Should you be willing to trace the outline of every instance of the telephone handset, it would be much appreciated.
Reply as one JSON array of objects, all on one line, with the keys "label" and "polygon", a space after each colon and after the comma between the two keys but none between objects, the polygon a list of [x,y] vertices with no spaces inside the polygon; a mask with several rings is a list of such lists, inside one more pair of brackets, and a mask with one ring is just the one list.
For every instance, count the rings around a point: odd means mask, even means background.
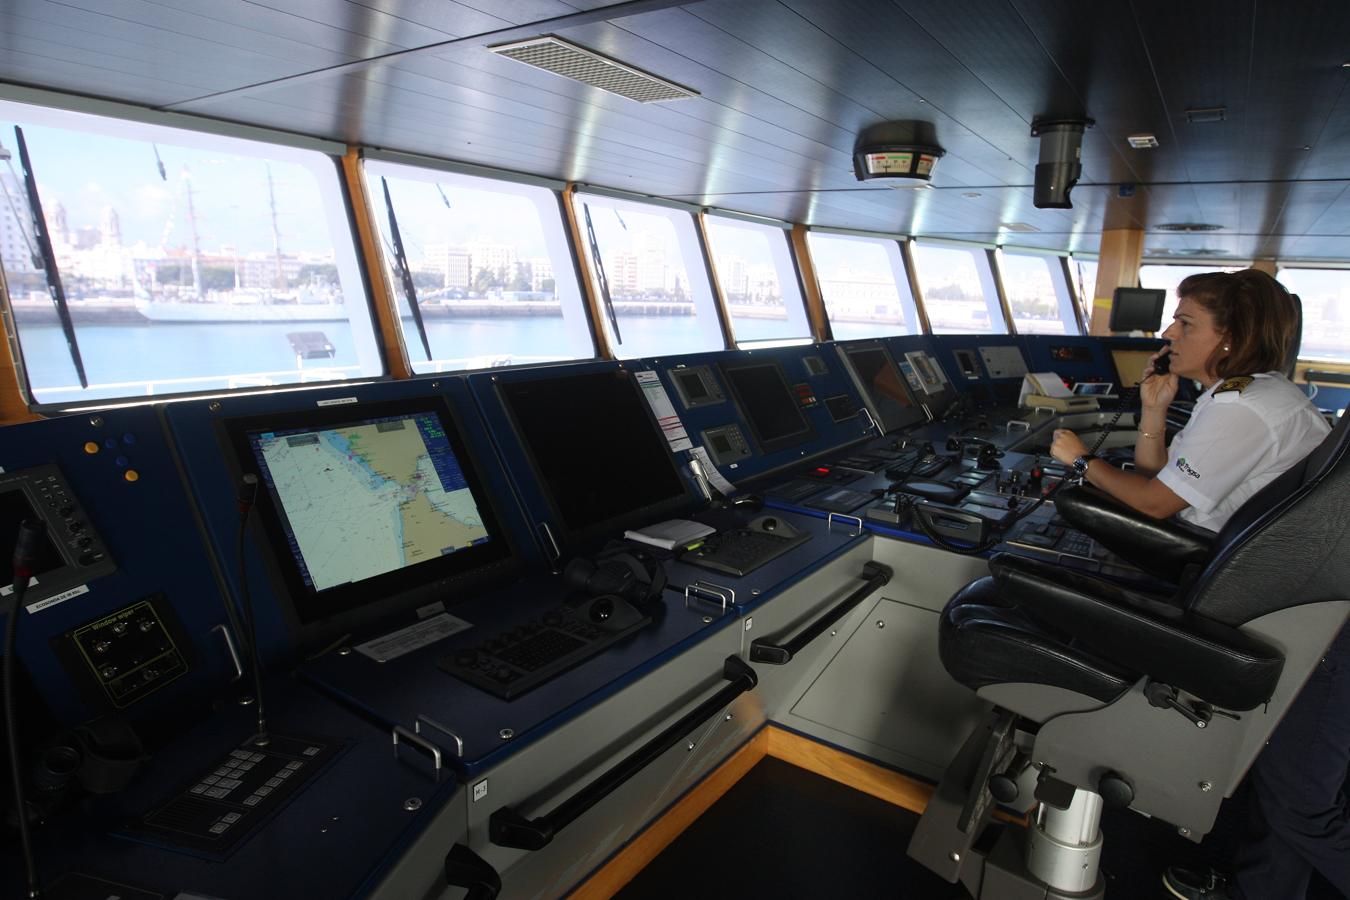
[{"label": "telephone handset", "polygon": [[1167,352],[1157,358],[1153,364],[1154,374],[1162,375],[1166,375],[1170,373],[1171,353],[1169,349]]}]

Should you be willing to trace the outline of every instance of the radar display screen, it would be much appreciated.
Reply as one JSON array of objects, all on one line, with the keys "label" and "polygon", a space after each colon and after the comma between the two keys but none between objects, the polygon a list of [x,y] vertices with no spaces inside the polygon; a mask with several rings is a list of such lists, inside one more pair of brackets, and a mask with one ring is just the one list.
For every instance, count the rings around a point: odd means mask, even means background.
[{"label": "radar display screen", "polygon": [[628,371],[610,370],[557,377],[498,381],[498,393],[569,543],[597,537],[611,537],[641,520],[679,509],[693,500],[675,466],[664,437]]},{"label": "radar display screen", "polygon": [[855,382],[863,394],[869,408],[874,411],[882,432],[887,433],[927,421],[926,413],[914,400],[890,354],[880,344],[840,346]]},{"label": "radar display screen", "polygon": [[723,376],[731,387],[741,414],[746,420],[765,454],[803,443],[815,434],[814,430],[803,414],[798,399],[790,388],[778,363],[766,362],[722,367]]}]

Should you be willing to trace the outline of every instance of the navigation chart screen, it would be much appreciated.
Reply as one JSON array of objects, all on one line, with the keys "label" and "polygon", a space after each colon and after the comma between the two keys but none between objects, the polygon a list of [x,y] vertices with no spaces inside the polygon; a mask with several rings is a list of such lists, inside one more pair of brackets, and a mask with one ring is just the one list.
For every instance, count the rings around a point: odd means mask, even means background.
[{"label": "navigation chart screen", "polygon": [[429,413],[379,418],[329,428],[252,432],[249,436],[265,484],[278,501],[293,554],[306,584],[316,591],[366,579],[462,550],[491,538],[437,414]]},{"label": "navigation chart screen", "polygon": [[493,499],[445,397],[399,398],[287,410],[221,421],[239,475],[257,474],[259,485],[256,510],[267,574],[302,642],[318,641],[426,604],[430,599],[450,604],[472,599],[478,588],[512,575],[519,562],[508,533],[501,527]]}]

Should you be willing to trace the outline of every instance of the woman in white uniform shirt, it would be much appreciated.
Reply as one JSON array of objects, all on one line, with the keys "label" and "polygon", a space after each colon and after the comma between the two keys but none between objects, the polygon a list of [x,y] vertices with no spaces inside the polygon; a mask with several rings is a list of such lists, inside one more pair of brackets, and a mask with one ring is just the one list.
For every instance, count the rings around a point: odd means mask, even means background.
[{"label": "woman in white uniform shirt", "polygon": [[[1135,471],[1126,471],[1089,456],[1084,442],[1068,429],[1055,431],[1051,456],[1082,471],[1087,481],[1134,509],[1159,519],[1173,516],[1217,532],[1242,503],[1313,450],[1331,428],[1303,393],[1279,373],[1298,319],[1292,298],[1271,276],[1251,268],[1233,273],[1210,272],[1187,277],[1177,288],[1179,300],[1173,323],[1162,334],[1171,344],[1154,356],[1140,386],[1142,409],[1135,451]],[[1177,392],[1180,377],[1196,380],[1206,387],[1187,425],[1167,448],[1164,441],[1166,411]],[[1155,375],[1152,363],[1163,354],[1170,354],[1170,374]]]}]

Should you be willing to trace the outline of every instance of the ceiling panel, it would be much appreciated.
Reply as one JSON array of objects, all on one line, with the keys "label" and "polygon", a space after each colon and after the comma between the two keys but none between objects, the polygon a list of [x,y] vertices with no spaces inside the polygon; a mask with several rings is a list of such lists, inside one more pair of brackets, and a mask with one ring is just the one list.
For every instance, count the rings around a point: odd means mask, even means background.
[{"label": "ceiling panel", "polygon": [[[1147,0],[1108,4],[1067,4],[1060,0],[651,0],[625,3],[570,0],[5,0],[0,6],[0,79],[329,138],[590,183],[817,225],[1014,242],[1022,246],[1095,251],[1102,228],[1145,227],[1147,244],[1176,258],[1207,249],[1237,258],[1289,252],[1345,258],[1350,230],[1350,75],[1350,4]],[[698,91],[692,100],[644,106],[489,54],[485,44],[552,32]],[[864,127],[887,121],[927,122],[946,151],[928,191],[892,190],[859,184],[852,175],[851,152]],[[1097,120],[1082,140],[1083,175],[1070,210],[1037,210],[1030,201],[1039,141],[1028,133],[1036,115],[1084,115]],[[1157,231],[1168,222],[1213,222],[1223,230],[1206,236]],[[1186,107],[1225,105],[1225,122],[1187,124]],[[1124,138],[1136,133],[1156,133],[1160,148],[1133,151]],[[1020,222],[1037,230],[1018,235],[1000,226]]]}]

